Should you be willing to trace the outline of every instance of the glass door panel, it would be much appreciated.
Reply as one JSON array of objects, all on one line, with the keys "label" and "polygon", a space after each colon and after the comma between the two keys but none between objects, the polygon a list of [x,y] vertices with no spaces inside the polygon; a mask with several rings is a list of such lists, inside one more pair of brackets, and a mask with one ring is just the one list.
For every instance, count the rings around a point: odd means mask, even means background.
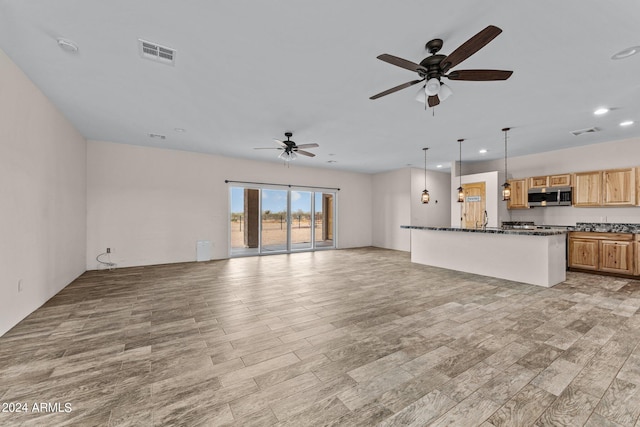
[{"label": "glass door panel", "polygon": [[284,252],[288,250],[288,190],[284,190],[262,189],[261,236],[261,253]]},{"label": "glass door panel", "polygon": [[259,254],[259,221],[260,217],[259,198],[260,190],[240,187],[231,187],[230,237],[231,255],[255,255]]},{"label": "glass door panel", "polygon": [[303,250],[312,248],[312,235],[311,231],[312,215],[312,193],[303,191],[291,191],[291,250]]},{"label": "glass door panel", "polygon": [[315,195],[315,225],[314,229],[315,233],[315,247],[319,248],[324,247],[334,247],[333,232],[334,234],[334,195],[331,193],[325,193],[317,192]]}]

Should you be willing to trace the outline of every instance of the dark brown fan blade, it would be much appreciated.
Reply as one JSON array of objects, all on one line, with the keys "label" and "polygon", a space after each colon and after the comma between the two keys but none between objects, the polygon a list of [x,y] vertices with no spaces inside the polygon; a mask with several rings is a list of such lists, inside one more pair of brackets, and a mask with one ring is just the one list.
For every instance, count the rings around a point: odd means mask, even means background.
[{"label": "dark brown fan blade", "polygon": [[436,95],[432,96],[429,96],[428,99],[428,105],[429,107],[433,107],[439,104],[440,102],[439,97]]},{"label": "dark brown fan blade", "polygon": [[454,67],[477,52],[501,33],[501,29],[492,25],[491,24],[461,45],[448,56],[441,61],[441,69],[446,73],[449,69]]},{"label": "dark brown fan blade", "polygon": [[380,54],[377,58],[381,60],[405,69],[412,71],[417,71],[420,67],[420,65],[410,61],[391,55],[386,54]]},{"label": "dark brown fan blade", "polygon": [[297,145],[297,148],[316,148],[320,146],[316,143],[309,143],[307,144],[303,144]]},{"label": "dark brown fan blade", "polygon": [[449,74],[444,76],[452,80],[482,81],[505,80],[509,78],[512,75],[513,71],[499,70],[461,70],[457,71],[453,71]]},{"label": "dark brown fan blade", "polygon": [[306,151],[300,150],[294,150],[296,153],[304,155],[304,156],[313,157],[316,155],[314,154]]},{"label": "dark brown fan blade", "polygon": [[370,97],[369,99],[373,100],[400,90],[409,87],[418,83],[424,81],[424,79],[419,79],[421,80],[414,80],[410,82],[405,83],[384,91],[380,93]]}]

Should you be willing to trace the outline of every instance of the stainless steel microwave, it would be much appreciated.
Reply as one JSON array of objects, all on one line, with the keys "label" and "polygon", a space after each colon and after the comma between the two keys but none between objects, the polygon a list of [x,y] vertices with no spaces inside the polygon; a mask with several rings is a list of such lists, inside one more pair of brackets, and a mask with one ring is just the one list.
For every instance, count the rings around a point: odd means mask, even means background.
[{"label": "stainless steel microwave", "polygon": [[538,206],[542,207],[557,206],[570,206],[572,203],[572,187],[546,187],[544,188],[533,188],[528,190],[528,203],[530,207],[534,207]]}]

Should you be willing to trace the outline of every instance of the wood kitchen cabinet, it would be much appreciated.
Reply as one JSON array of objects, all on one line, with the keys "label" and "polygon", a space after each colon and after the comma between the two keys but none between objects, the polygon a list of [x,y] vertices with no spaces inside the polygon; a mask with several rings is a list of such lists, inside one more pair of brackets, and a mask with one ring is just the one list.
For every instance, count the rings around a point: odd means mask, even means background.
[{"label": "wood kitchen cabinet", "polygon": [[636,234],[635,236],[634,247],[634,254],[635,258],[634,263],[634,274],[636,275],[640,275],[640,235]]},{"label": "wood kitchen cabinet", "polygon": [[529,208],[528,203],[528,191],[527,178],[519,179],[508,180],[511,187],[511,199],[507,203],[507,209],[525,209]]},{"label": "wood kitchen cabinet", "polygon": [[573,181],[574,185],[573,192],[573,205],[577,207],[585,207],[600,206],[602,203],[602,171],[593,171],[591,172],[581,172],[573,174]]},{"label": "wood kitchen cabinet", "polygon": [[543,176],[529,177],[529,188],[561,187],[571,187],[571,174],[558,174],[556,175]]},{"label": "wood kitchen cabinet", "polygon": [[638,255],[637,251],[638,243],[637,237],[632,234],[619,233],[570,232],[569,237],[569,255],[568,264],[570,268],[628,275],[638,274]]},{"label": "wood kitchen cabinet", "polygon": [[570,267],[591,270],[598,270],[599,248],[598,240],[591,239],[573,238],[569,237],[569,255],[568,266]]},{"label": "wood kitchen cabinet", "polygon": [[547,176],[536,176],[538,177],[533,177],[529,178],[529,188],[544,188],[549,186],[549,177]]},{"label": "wood kitchen cabinet", "polygon": [[599,269],[600,271],[632,275],[634,274],[634,242],[630,241],[617,241],[601,240],[599,243]]},{"label": "wood kitchen cabinet", "polygon": [[571,174],[560,174],[556,175],[552,175],[548,177],[548,183],[549,187],[567,187],[571,186]]},{"label": "wood kitchen cabinet", "polygon": [[635,168],[625,168],[627,169],[606,170],[602,172],[603,192],[603,205],[608,206],[632,206],[636,204],[636,172]]}]

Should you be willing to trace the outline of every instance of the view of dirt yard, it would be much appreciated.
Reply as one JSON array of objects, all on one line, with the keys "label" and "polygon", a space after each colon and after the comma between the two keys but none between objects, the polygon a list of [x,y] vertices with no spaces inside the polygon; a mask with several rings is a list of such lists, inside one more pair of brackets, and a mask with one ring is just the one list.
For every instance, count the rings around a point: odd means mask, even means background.
[{"label": "view of dirt yard", "polygon": [[[286,241],[286,234],[287,226],[286,222],[279,219],[272,219],[262,222],[262,245],[265,246],[275,244],[281,244]],[[300,221],[294,216],[291,227],[291,239],[292,243],[301,243],[310,242],[311,238],[310,233],[310,223],[309,219],[301,218]],[[240,228],[245,226],[239,221],[231,220],[231,243],[233,248],[240,248],[244,247],[244,230]],[[315,237],[317,242],[322,241],[322,221],[316,218]]]}]

